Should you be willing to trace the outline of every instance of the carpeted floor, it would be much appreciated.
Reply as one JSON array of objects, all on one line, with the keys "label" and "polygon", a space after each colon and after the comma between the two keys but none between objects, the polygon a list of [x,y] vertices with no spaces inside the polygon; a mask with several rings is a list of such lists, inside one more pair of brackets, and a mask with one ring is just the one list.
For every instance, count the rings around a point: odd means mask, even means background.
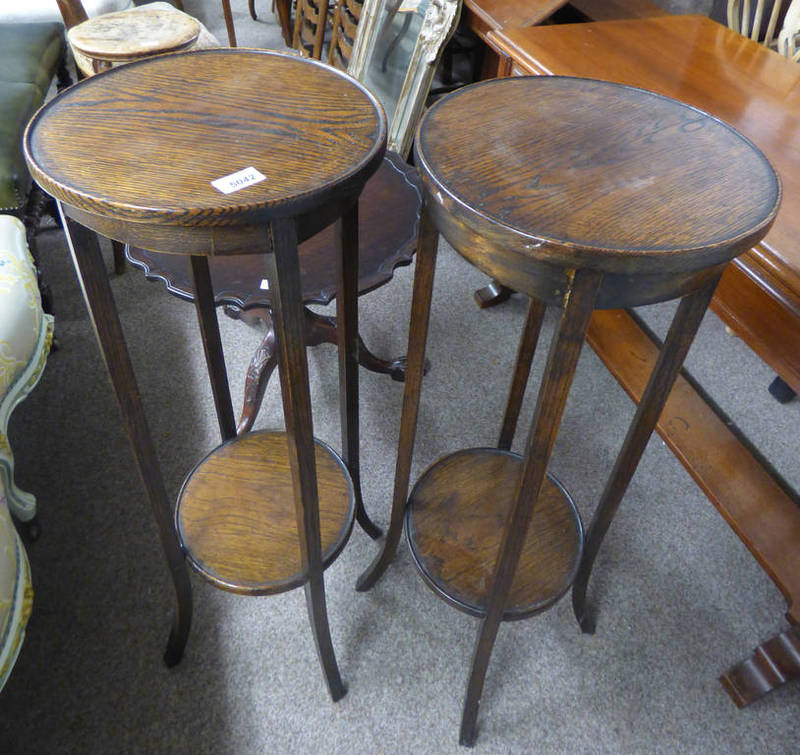
[{"label": "carpeted floor", "polygon": [[[353,583],[375,553],[374,543],[357,528],[343,554],[325,574],[333,639],[349,694],[336,705],[328,699],[311,639],[301,590],[268,599],[227,595],[194,578],[195,616],[186,657],[171,671],[160,663],[171,614],[171,594],[157,538],[60,231],[51,228],[39,238],[44,271],[55,296],[59,350],[50,357],[42,382],[11,419],[19,485],[38,495],[42,537],[28,548],[37,596],[20,658],[0,698],[0,748],[3,752],[416,753],[456,752],[460,711],[477,622],[438,600],[419,579],[405,546],[383,580],[368,594],[356,594]],[[786,626],[782,596],[658,437],[653,437],[599,558],[589,597],[599,611],[596,635],[581,635],[567,599],[540,617],[502,626],[487,678],[480,716],[479,752],[698,752],[800,752],[800,685],[790,686],[739,712],[715,680],[722,671]],[[439,262],[413,477],[449,450],[495,442],[525,307],[521,296],[491,311],[478,311],[471,294],[485,279],[443,244]],[[112,281],[170,494],[175,494],[191,466],[219,441],[193,308],[131,270]],[[796,441],[800,402],[779,406],[766,392],[772,372],[709,314],[687,362],[692,372],[794,486],[800,488]],[[583,352],[551,467],[573,495],[586,523],[634,410],[631,403],[588,346]],[[385,377],[361,371],[362,460],[366,506],[380,524],[387,524],[403,386]],[[405,351],[412,271],[406,268],[387,286],[360,299],[361,335],[376,353],[395,356]],[[325,345],[309,351],[316,435],[338,448],[338,416],[335,349]],[[244,373],[261,331],[220,316],[234,398],[241,396]],[[261,21],[250,20],[244,0],[234,0],[235,20],[241,45],[281,47],[267,3],[257,3]],[[218,2],[185,0],[185,6],[225,39]],[[276,380],[269,388],[257,426],[281,426],[280,400]],[[674,306],[661,304],[644,314],[662,332]],[[543,359],[539,354],[531,385],[535,387]]]}]

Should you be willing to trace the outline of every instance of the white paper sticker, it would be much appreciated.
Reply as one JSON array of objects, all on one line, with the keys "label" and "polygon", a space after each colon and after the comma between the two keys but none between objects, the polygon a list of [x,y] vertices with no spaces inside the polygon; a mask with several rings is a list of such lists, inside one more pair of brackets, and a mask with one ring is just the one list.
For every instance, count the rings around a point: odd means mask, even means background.
[{"label": "white paper sticker", "polygon": [[262,279],[260,286],[261,290],[268,290],[269,288],[269,281],[266,279]]},{"label": "white paper sticker", "polygon": [[253,167],[249,167],[242,170],[215,180],[211,181],[212,186],[224,194],[229,194],[261,181],[265,180],[266,177]]}]

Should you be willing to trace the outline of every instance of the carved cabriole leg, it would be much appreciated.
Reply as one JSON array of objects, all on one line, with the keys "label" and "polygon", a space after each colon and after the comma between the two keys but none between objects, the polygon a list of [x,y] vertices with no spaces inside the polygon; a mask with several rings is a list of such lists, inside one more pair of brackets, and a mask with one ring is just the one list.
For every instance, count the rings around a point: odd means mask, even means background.
[{"label": "carved cabriole leg", "polygon": [[191,274],[195,292],[194,302],[202,338],[222,441],[230,440],[236,436],[236,427],[218,324],[208,260],[205,256],[191,255],[190,260]]},{"label": "carved cabriole leg", "polygon": [[[246,321],[252,312],[258,311],[257,317],[266,323],[266,332],[261,344],[254,354],[247,372],[245,384],[244,401],[237,431],[240,435],[251,430],[261,405],[266,388],[277,363],[274,350],[274,327],[268,310],[264,309],[241,311],[233,309],[227,311],[230,316]],[[305,321],[304,337],[306,346],[311,347],[325,343],[337,345],[338,341],[336,318],[318,314],[305,307],[304,311]],[[376,373],[390,375],[393,380],[402,382],[405,378],[406,357],[399,357],[390,361],[381,359],[369,351],[359,334],[358,339],[358,363],[364,368]]]},{"label": "carved cabriole leg", "polygon": [[246,374],[243,406],[236,434],[242,434],[251,430],[262,402],[267,385],[277,364],[277,358],[275,350],[275,333],[272,319],[268,311],[264,309],[266,328],[266,332],[261,344],[254,354]]},{"label": "carved cabriole leg", "polygon": [[791,681],[800,680],[800,626],[794,626],[757,647],[752,656],[735,665],[720,677],[720,682],[737,706],[741,708],[759,699],[769,692]]},{"label": "carved cabriole leg", "polygon": [[36,385],[41,377],[53,338],[53,317],[44,313],[35,348],[28,363],[0,401],[0,477],[10,511],[17,520],[26,523],[30,540],[36,539],[39,529],[36,520],[36,496],[17,487],[14,478],[14,458],[7,434],[8,424],[11,414],[17,405],[26,398]]},{"label": "carved cabriole leg", "polygon": [[552,341],[525,452],[522,470],[515,495],[515,502],[508,514],[493,576],[486,614],[481,623],[476,641],[461,722],[460,744],[472,747],[477,734],[476,721],[486,672],[534,507],[538,499],[582,347],[602,275],[590,269],[576,271],[564,298],[560,323]]},{"label": "carved cabriole leg", "polygon": [[414,278],[407,358],[408,363],[404,390],[400,432],[395,473],[393,498],[389,527],[381,550],[366,571],[360,577],[355,588],[359,591],[369,590],[383,574],[395,555],[403,527],[403,520],[407,499],[424,364],[424,357],[433,288],[438,242],[438,232],[427,210],[423,209],[420,225],[419,240]]},{"label": "carved cabriole leg", "polygon": [[583,632],[593,633],[595,621],[586,614],[586,590],[592,567],[605,535],[632,477],[693,341],[719,279],[717,277],[700,289],[684,297],[678,307],[667,336],[603,493],[586,536],[583,556],[572,591],[572,601],[574,612]]},{"label": "carved cabriole leg", "polygon": [[517,422],[529,376],[532,362],[537,345],[546,308],[543,303],[535,299],[531,298],[518,350],[514,374],[498,443],[498,448],[502,450],[510,450],[516,428]]},{"label": "carved cabriole leg", "polygon": [[294,219],[275,219],[270,226],[273,253],[267,255],[267,276],[272,294],[280,379],[294,493],[302,566],[309,579],[304,586],[308,611],[317,650],[332,699],[336,701],[346,693],[335,658],[328,622],[321,552],[316,466],[306,352],[303,336],[304,325],[301,284]]},{"label": "carved cabriole leg", "polygon": [[164,657],[167,666],[177,665],[183,655],[191,623],[192,597],[190,581],[182,550],[174,526],[172,512],[136,382],[132,365],[102,259],[97,236],[91,231],[66,217],[59,203],[65,234],[89,313],[119,405],[123,421],[130,440],[139,471],[152,507],[176,596],[176,614]]},{"label": "carved cabriole leg", "polygon": [[337,325],[340,391],[340,418],[343,460],[349,471],[354,487],[356,502],[356,518],[363,530],[373,539],[379,538],[383,532],[370,519],[364,507],[360,478],[359,405],[359,394],[358,355],[359,351],[358,312],[358,202],[338,220],[335,236],[336,240],[337,277],[336,320]]}]

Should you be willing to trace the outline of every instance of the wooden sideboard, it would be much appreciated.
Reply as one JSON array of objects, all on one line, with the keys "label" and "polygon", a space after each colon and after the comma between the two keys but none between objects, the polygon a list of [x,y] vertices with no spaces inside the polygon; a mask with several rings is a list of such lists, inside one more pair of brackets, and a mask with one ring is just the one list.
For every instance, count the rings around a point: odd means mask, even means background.
[{"label": "wooden sideboard", "polygon": [[[566,75],[608,80],[649,89],[699,107],[733,125],[764,151],[783,179],[784,201],[776,222],[764,242],[732,263],[726,272],[712,302],[712,310],[796,391],[800,391],[800,130],[800,66],[702,16],[664,16],[638,19],[493,30],[485,38],[502,61],[500,70],[508,75]],[[686,374],[677,383],[658,424],[658,432],[788,600],[787,617],[792,624],[800,624],[800,509],[796,492],[789,489]],[[649,335],[627,311],[596,311],[590,328],[589,342],[628,393],[638,402],[658,350]],[[738,705],[744,705],[800,672],[796,627],[759,647],[754,655],[723,675],[722,682]],[[763,669],[777,670],[773,679],[766,679]]]}]

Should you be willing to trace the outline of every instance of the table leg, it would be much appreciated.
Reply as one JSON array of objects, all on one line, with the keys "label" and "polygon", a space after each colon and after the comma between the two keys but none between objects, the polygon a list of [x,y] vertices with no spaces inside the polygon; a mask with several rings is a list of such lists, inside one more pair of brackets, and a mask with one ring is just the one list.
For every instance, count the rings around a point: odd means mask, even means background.
[{"label": "table leg", "polygon": [[759,699],[769,692],[791,681],[800,680],[800,626],[794,626],[757,647],[751,656],[732,667],[720,677],[720,682],[736,705],[741,708]]},{"label": "table leg", "polygon": [[140,474],[149,498],[176,595],[176,613],[164,657],[165,665],[172,666],[179,662],[183,654],[191,625],[192,607],[191,585],[182,549],[174,527],[172,507],[169,502],[135,378],[96,234],[67,217],[58,203],[66,238],[104,361],[115,392],[125,427],[130,440]]},{"label": "table leg", "polygon": [[336,312],[340,391],[340,419],[343,460],[350,473],[356,497],[356,518],[363,530],[373,539],[380,537],[382,531],[370,519],[364,507],[360,477],[359,406],[359,369],[358,362],[359,346],[358,313],[358,204],[357,202],[337,220],[336,232],[338,292],[336,299]]},{"label": "table leg", "polygon": [[395,556],[402,531],[408,491],[422,380],[424,369],[424,359],[439,237],[438,232],[428,212],[424,207],[420,223],[419,238],[413,289],[405,381],[390,523],[381,550],[372,563],[358,579],[356,588],[359,592],[369,590],[382,575]]},{"label": "table leg", "polygon": [[583,632],[594,633],[595,621],[586,614],[586,591],[593,564],[611,522],[638,464],[699,327],[720,277],[716,275],[710,282],[681,300],[658,358],[601,498],[586,537],[583,557],[572,591],[572,602],[575,615]]},{"label": "table leg", "polygon": [[304,318],[295,224],[293,219],[280,218],[273,221],[270,227],[272,253],[266,256],[267,276],[272,293],[272,314],[275,325],[279,372],[298,527],[302,566],[308,576],[305,586],[306,603],[317,650],[331,697],[335,701],[344,696],[346,689],[340,676],[331,639],[327,613],[322,561],[315,453],[306,350],[303,335]]},{"label": "table leg", "polygon": [[518,418],[525,392],[546,309],[545,305],[535,298],[531,298],[518,350],[514,373],[498,444],[498,448],[502,450],[510,450],[516,428]]},{"label": "table leg", "polygon": [[564,296],[560,323],[552,341],[525,452],[523,465],[515,496],[515,502],[508,514],[495,568],[485,617],[481,621],[473,655],[473,659],[461,721],[460,744],[472,747],[477,734],[476,722],[486,671],[525,539],[533,510],[542,486],[593,308],[594,302],[602,277],[600,273],[587,269],[576,272],[572,282]]},{"label": "table leg", "polygon": [[236,426],[216,312],[213,290],[207,256],[193,255],[190,257],[191,275],[195,293],[194,302],[203,343],[207,367],[209,374],[221,436],[223,441],[236,437]]}]

